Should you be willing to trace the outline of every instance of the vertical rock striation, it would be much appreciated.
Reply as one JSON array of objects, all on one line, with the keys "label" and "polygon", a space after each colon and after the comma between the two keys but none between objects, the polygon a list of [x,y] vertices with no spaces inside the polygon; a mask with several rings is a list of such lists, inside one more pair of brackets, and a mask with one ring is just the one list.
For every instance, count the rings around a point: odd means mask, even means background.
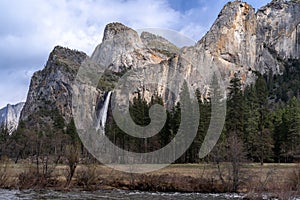
[{"label": "vertical rock striation", "polygon": [[[236,1],[227,3],[206,35],[193,46],[185,47],[180,49],[165,39],[150,33],[144,32],[140,35],[132,29],[120,23],[111,23],[106,26],[102,42],[96,48],[90,59],[105,69],[101,72],[104,76],[100,78],[97,88],[84,88],[90,90],[86,97],[98,113],[105,100],[104,96],[109,91],[113,90],[122,76],[132,70],[139,70],[127,78],[132,83],[130,87],[131,96],[141,93],[146,100],[150,100],[154,93],[161,95],[169,107],[179,100],[179,92],[184,79],[192,89],[199,90],[204,98],[209,95],[209,86],[214,72],[220,72],[224,83],[224,87],[227,87],[234,73],[238,73],[245,85],[253,82],[256,77],[254,71],[266,73],[272,70],[274,74],[280,74],[282,70],[282,61],[288,58],[300,58],[300,1],[275,0],[255,12],[255,9],[245,2]],[[32,78],[26,103],[21,115],[21,120],[27,120],[32,114],[45,110],[57,110],[67,122],[72,118],[72,95],[80,95],[80,88],[72,88],[72,84],[79,68],[83,61],[87,58],[86,54],[61,47],[55,47],[44,69],[35,73]],[[145,85],[145,76],[157,84]],[[174,93],[169,90],[168,85],[173,85]],[[180,74],[183,79],[177,79],[176,75]]]},{"label": "vertical rock striation", "polygon": [[1,109],[0,110],[0,124],[3,128],[7,130],[8,134],[11,134],[17,129],[21,112],[25,103],[22,102],[15,105],[11,105],[9,104],[5,107]]},{"label": "vertical rock striation", "polygon": [[59,112],[66,121],[69,122],[72,116],[72,101],[71,103],[73,92],[72,83],[83,60],[87,57],[85,53],[65,48],[58,46],[56,46],[52,52],[51,52],[46,65],[44,69],[40,71],[35,72],[32,77],[28,94],[26,102],[21,114],[21,120],[26,121],[32,115],[39,112],[58,110]]}]

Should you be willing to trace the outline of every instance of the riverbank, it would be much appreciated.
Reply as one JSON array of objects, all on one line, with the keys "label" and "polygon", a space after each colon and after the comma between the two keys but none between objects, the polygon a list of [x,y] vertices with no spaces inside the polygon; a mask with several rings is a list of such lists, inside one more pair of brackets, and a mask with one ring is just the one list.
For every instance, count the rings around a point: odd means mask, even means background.
[{"label": "riverbank", "polygon": [[109,200],[115,199],[122,200],[120,199],[133,200],[142,200],[140,199],[149,200],[200,200],[231,200],[235,199],[237,200],[243,198],[243,196],[234,193],[218,194],[189,193],[179,193],[177,192],[173,193],[151,192],[136,191],[116,190],[108,190],[86,191],[72,191],[64,192],[66,191],[43,190],[14,190],[0,189],[0,195],[1,199],[14,200],[39,200],[44,199],[59,200],[66,199],[71,200],[86,199]]},{"label": "riverbank", "polygon": [[[187,192],[210,193],[219,193],[230,192],[230,188],[232,180],[229,163],[223,163],[219,165],[211,164],[175,164],[161,170],[149,173],[143,174],[126,173],[114,170],[103,165],[78,165],[73,178],[69,185],[66,185],[67,181],[68,169],[66,165],[47,166],[48,173],[44,173],[46,169],[42,168],[38,169],[40,174],[36,173],[35,165],[27,164],[22,164],[6,163],[1,165],[0,172],[0,185],[2,188],[19,189],[48,189],[68,191],[69,190],[110,190],[114,189],[147,191],[160,192]],[[258,164],[251,164],[247,163],[241,167],[240,176],[239,193],[248,194],[249,198],[254,195],[268,194],[272,194],[272,196],[287,199],[286,197],[296,196],[298,192],[300,180],[300,168],[298,164],[266,164],[262,166]]]}]

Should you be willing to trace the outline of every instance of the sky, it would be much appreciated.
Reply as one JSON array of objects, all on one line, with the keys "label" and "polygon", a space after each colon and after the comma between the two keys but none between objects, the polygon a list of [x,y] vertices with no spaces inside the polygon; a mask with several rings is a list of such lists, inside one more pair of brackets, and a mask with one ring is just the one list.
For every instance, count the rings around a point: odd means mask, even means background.
[{"label": "sky", "polygon": [[[89,56],[93,52],[94,48],[101,42],[105,25],[111,22],[120,22],[134,29],[159,28],[168,29],[176,31],[195,41],[200,40],[203,35],[207,32],[222,8],[229,1],[225,0],[108,0],[23,0],[0,0],[0,108],[5,107],[8,103],[13,104],[20,102],[25,101],[29,87],[31,76],[35,71],[43,69],[50,53],[54,46],[58,45],[86,52]],[[267,4],[271,0],[248,0],[247,2],[256,9]]]}]

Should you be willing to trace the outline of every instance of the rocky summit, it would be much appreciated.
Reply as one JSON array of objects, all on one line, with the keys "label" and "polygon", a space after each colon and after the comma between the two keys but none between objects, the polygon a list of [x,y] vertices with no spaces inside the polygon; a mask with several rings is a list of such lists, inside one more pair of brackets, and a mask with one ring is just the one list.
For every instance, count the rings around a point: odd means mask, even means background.
[{"label": "rocky summit", "polygon": [[[111,23],[106,26],[103,39],[89,59],[105,68],[96,88],[90,92],[93,109],[100,109],[106,93],[115,89],[121,76],[131,70],[140,69],[139,72],[128,78],[132,83],[130,90],[132,96],[141,92],[144,98],[149,101],[154,93],[161,95],[167,107],[178,101],[181,86],[185,80],[192,89],[198,89],[204,98],[209,95],[209,88],[213,74],[217,72],[222,76],[224,87],[227,87],[234,74],[238,74],[245,86],[256,80],[255,72],[281,74],[283,69],[283,62],[289,58],[300,59],[300,1],[275,0],[256,11],[252,6],[244,2],[236,1],[227,3],[210,29],[203,38],[198,41],[194,46],[184,47],[180,49],[166,39],[151,33],[144,32],[140,35],[134,30],[120,23]],[[38,116],[49,111],[55,111],[68,123],[72,117],[72,96],[81,92],[78,88],[73,89],[73,82],[81,65],[88,57],[85,53],[57,46],[51,53],[44,69],[35,73],[32,78],[25,106],[21,114],[21,121],[32,121],[34,115]],[[148,85],[144,84],[145,73],[148,79],[153,80],[156,84]],[[174,79],[175,74],[180,74],[184,79]],[[168,87],[170,83],[174,86],[172,93]],[[48,119],[46,116],[43,119],[45,123]]]},{"label": "rocky summit", "polygon": [[[72,116],[71,105],[72,107],[71,97],[73,93],[71,85],[81,64],[82,61],[87,57],[85,53],[58,46],[56,46],[52,52],[51,52],[46,65],[44,69],[40,71],[34,73],[31,80],[30,87],[25,105],[21,113],[20,121],[34,121],[33,115],[37,115],[40,120],[44,119],[40,116],[48,112],[52,114],[57,111],[68,123]],[[50,121],[46,117],[44,120],[45,122]]]}]

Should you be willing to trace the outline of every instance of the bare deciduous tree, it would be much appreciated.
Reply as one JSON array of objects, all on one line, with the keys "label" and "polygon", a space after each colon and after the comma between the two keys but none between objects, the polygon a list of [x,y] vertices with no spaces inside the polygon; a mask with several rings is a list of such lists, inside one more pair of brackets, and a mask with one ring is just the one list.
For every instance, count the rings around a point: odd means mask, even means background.
[{"label": "bare deciduous tree", "polygon": [[229,136],[227,139],[227,158],[228,160],[231,164],[231,171],[232,187],[232,191],[235,192],[238,190],[238,187],[240,183],[240,171],[242,162],[245,160],[245,154],[242,140],[235,134],[233,133],[229,135]]},{"label": "bare deciduous tree", "polygon": [[77,145],[73,145],[75,144],[71,145],[67,145],[66,148],[66,153],[67,163],[69,168],[68,171],[67,181],[67,185],[68,187],[71,181],[74,175],[77,165],[79,161],[79,153]]}]

